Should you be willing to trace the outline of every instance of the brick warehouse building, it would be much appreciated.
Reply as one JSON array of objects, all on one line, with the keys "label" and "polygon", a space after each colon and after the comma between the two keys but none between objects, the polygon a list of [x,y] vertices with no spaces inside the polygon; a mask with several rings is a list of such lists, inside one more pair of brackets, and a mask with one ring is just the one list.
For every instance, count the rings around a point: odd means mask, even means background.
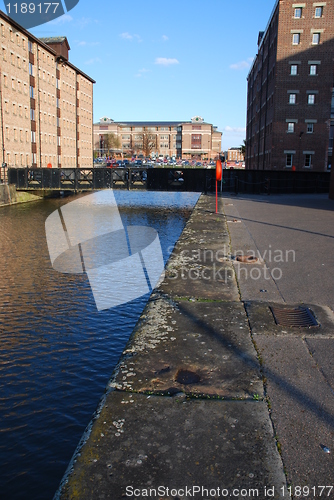
[{"label": "brick warehouse building", "polygon": [[92,166],[93,162],[93,80],[69,62],[68,53],[70,48],[66,37],[38,39],[0,11],[1,72],[0,101],[1,128],[0,143],[2,152],[1,163],[6,163],[8,167],[48,167],[79,167]]},{"label": "brick warehouse building", "polygon": [[333,60],[334,52],[334,1],[319,2],[311,0],[305,0],[299,3],[294,0],[277,0],[265,31],[259,33],[258,52],[248,76],[246,150],[246,169],[287,169],[325,171],[331,168],[334,124]]},{"label": "brick warehouse building", "polygon": [[205,122],[203,118],[196,116],[189,121],[157,122],[116,122],[107,117],[100,118],[100,122],[94,124],[94,147],[97,154],[103,155],[108,152],[107,141],[107,136],[112,135],[118,139],[119,147],[114,149],[114,153],[119,156],[129,156],[141,154],[145,154],[143,142],[145,142],[145,135],[150,143],[149,151],[157,156],[165,156],[187,159],[199,159],[206,160],[217,157],[221,150],[221,141],[222,133],[217,130],[213,125]]}]

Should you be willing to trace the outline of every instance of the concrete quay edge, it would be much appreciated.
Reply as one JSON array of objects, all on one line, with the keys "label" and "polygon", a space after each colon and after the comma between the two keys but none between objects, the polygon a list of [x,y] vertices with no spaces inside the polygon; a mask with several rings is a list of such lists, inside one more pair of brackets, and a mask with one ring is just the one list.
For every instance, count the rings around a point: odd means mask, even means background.
[{"label": "concrete quay edge", "polygon": [[[240,293],[231,256],[230,236],[224,212],[215,214],[215,197],[202,195],[197,204],[167,264],[165,279],[154,291],[115,369],[105,395],[72,460],[54,499],[121,499],[131,496],[131,488],[136,488],[144,499],[146,490],[162,487],[160,498],[172,499],[171,488],[186,493],[186,488],[202,487],[212,491],[209,496],[205,490],[198,492],[197,498],[214,498],[212,492],[239,490],[258,490],[260,499],[266,497],[266,489],[271,488],[274,498],[287,498],[288,494],[286,478],[266,400],[260,363],[253,341],[244,304],[240,300]],[[176,498],[189,498],[185,494]]]}]

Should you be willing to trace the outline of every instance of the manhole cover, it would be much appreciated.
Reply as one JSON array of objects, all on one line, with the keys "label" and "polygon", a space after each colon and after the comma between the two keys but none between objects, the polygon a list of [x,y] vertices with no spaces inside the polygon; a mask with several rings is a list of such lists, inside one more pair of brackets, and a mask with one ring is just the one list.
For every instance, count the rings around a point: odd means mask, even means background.
[{"label": "manhole cover", "polygon": [[274,317],[276,324],[282,326],[296,328],[303,328],[319,326],[319,325],[309,308],[301,307],[291,309],[275,307],[269,307]]}]

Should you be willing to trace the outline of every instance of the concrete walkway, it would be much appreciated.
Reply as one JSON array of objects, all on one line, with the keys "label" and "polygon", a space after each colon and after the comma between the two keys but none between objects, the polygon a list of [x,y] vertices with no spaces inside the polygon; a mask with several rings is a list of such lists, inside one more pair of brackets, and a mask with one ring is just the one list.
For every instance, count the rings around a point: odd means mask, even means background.
[{"label": "concrete walkway", "polygon": [[[334,377],[332,356],[334,339],[333,288],[328,280],[323,282],[332,295],[327,301],[313,300],[313,294],[304,297],[319,325],[310,329],[276,325],[270,306],[275,305],[290,309],[301,302],[302,276],[303,241],[288,240],[282,229],[302,235],[307,230],[315,249],[316,232],[329,240],[333,226],[328,228],[325,221],[333,221],[332,203],[321,199],[322,212],[313,213],[315,198],[297,203],[263,197],[258,199],[220,198],[219,214],[215,214],[215,199],[202,195],[169,261],[164,281],[154,292],[113,375],[108,392],[70,468],[56,497],[66,499],[179,498],[289,498],[288,483],[295,498],[300,495],[297,486],[306,487],[303,498],[329,498],[334,496],[334,489],[320,490],[318,486],[334,486]],[[256,253],[259,261],[241,265],[235,260],[236,254]],[[301,286],[289,296],[288,270],[297,274]],[[313,214],[313,226],[305,228],[298,218],[305,209],[308,222]],[[270,250],[283,250],[284,259],[274,261]],[[294,262],[285,259],[289,250],[296,252]],[[292,266],[299,262],[299,271]],[[313,205],[306,209],[305,203]]]}]

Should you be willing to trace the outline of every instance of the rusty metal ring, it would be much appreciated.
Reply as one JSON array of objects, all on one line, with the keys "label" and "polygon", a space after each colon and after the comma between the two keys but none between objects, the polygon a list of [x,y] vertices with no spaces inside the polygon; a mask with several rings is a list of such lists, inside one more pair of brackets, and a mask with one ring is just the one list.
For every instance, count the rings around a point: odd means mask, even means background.
[{"label": "rusty metal ring", "polygon": [[259,259],[256,257],[252,255],[238,255],[240,256],[236,256],[236,261],[244,263],[254,263],[258,262]]}]

